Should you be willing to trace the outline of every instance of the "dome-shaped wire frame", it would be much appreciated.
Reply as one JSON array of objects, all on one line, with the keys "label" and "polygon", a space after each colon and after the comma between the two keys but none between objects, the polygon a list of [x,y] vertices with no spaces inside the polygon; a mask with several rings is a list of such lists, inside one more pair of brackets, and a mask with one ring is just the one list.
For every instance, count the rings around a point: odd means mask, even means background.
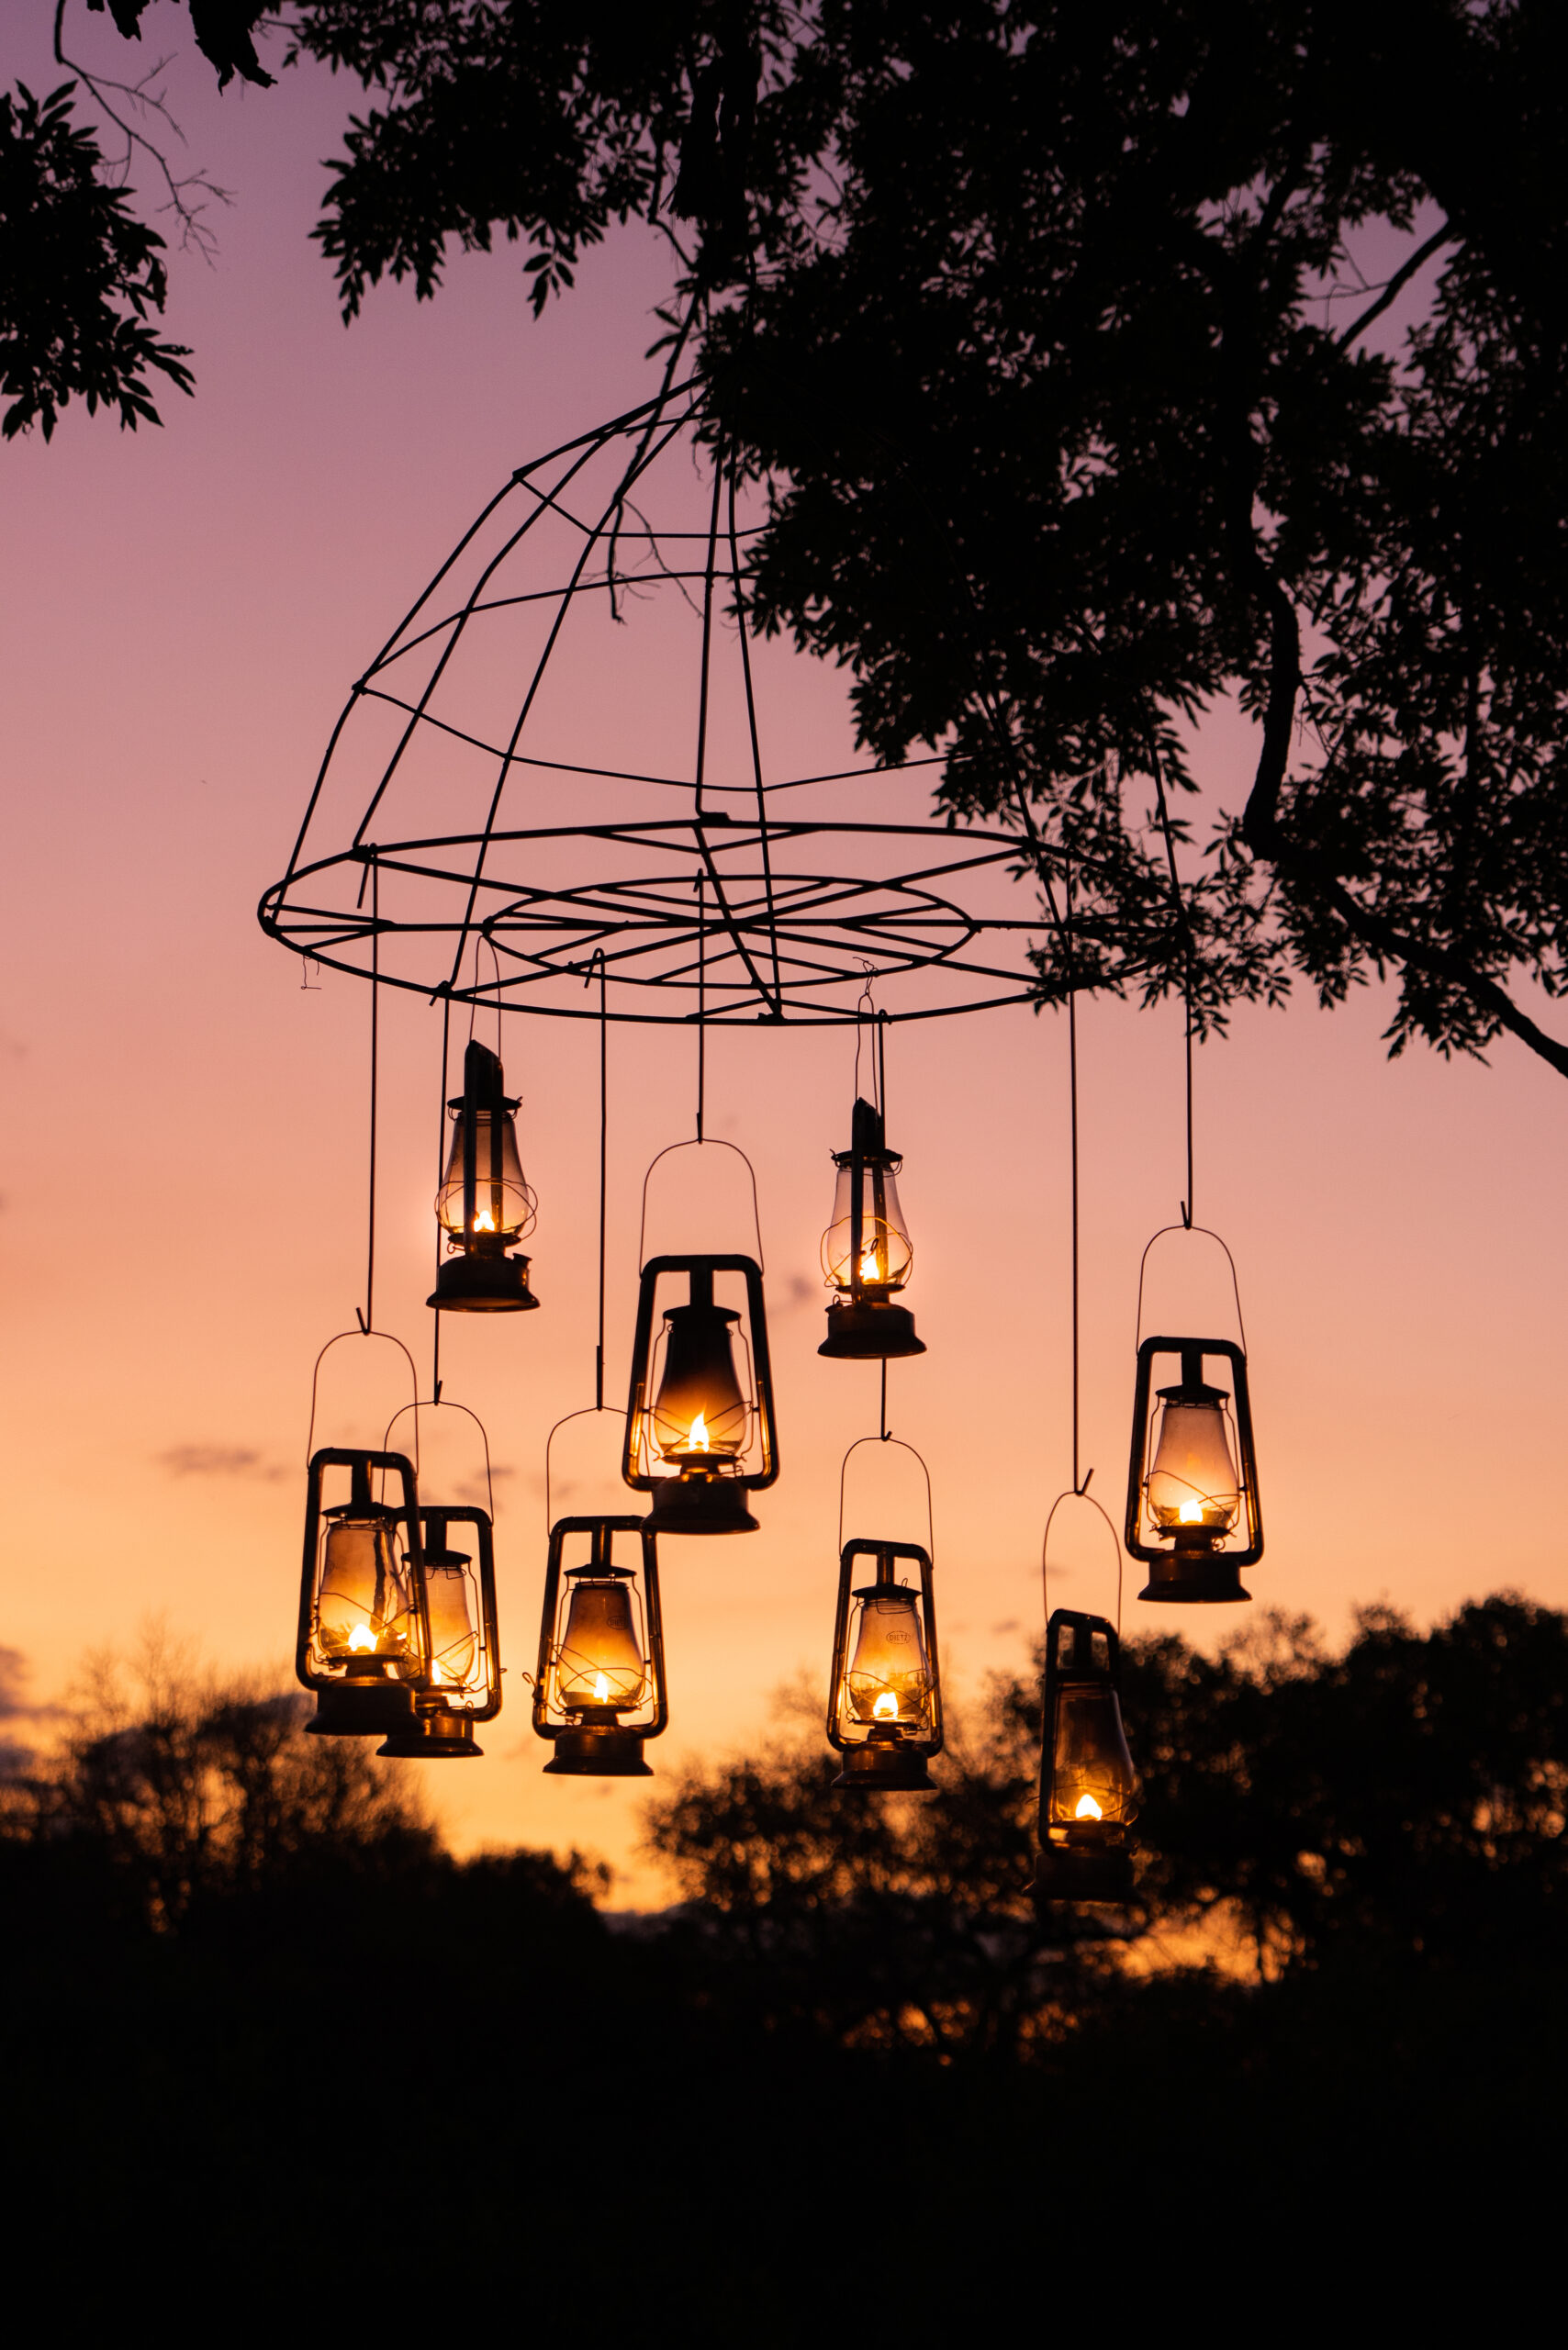
[{"label": "dome-shaped wire frame", "polygon": [[579,1017],[599,1016],[584,979],[602,962],[610,1017],[655,1023],[850,1023],[868,975],[889,1018],[923,1018],[1030,1000],[1037,984],[1026,950],[1043,918],[1016,878],[1033,868],[1020,832],[933,819],[930,791],[942,758],[775,775],[771,756],[810,748],[843,714],[813,696],[842,690],[830,670],[754,636],[747,614],[747,548],[761,528],[762,498],[702,442],[700,386],[689,383],[521,468],[487,505],[358,682],[333,733],[286,876],[264,892],[258,913],[267,934],[321,964],[438,998]]}]

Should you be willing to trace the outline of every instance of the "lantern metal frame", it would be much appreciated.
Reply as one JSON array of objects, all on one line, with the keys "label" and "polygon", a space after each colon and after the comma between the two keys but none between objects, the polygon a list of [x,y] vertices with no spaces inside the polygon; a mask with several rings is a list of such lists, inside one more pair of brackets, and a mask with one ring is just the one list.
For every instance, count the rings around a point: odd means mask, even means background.
[{"label": "lantern metal frame", "polygon": [[[561,1517],[551,1526],[532,1717],[535,1735],[554,1744],[554,1754],[545,1767],[545,1774],[609,1777],[645,1777],[653,1774],[642,1753],[645,1742],[662,1734],[668,1723],[668,1703],[655,1532],[649,1519],[634,1516],[598,1513]],[[616,1534],[638,1536],[641,1550],[641,1595],[646,1673],[653,1684],[651,1715],[636,1723],[590,1721],[578,1718],[599,1708],[565,1707],[552,1694],[555,1689],[563,1573],[595,1572],[632,1573],[613,1567],[613,1540]],[[586,1570],[565,1570],[564,1560],[568,1539],[588,1534],[592,1552]]]},{"label": "lantern metal frame", "polygon": [[[867,1177],[871,1179],[875,1222],[888,1224],[880,1178],[902,1170],[902,1158],[887,1147],[882,1110],[857,1096],[852,1114],[851,1149],[832,1154],[835,1169],[851,1176],[849,1281],[847,1286],[828,1277],[838,1292],[827,1306],[828,1334],[816,1351],[825,1359],[856,1360],[901,1359],[922,1355],[927,1350],[917,1335],[912,1310],[895,1300],[893,1291],[904,1282],[868,1282],[862,1279]],[[901,1235],[913,1258],[913,1247],[901,1227]]]},{"label": "lantern metal frame", "polygon": [[[651,1523],[659,1532],[711,1535],[757,1530],[757,1522],[745,1507],[744,1495],[773,1485],[779,1471],[776,1413],[761,1264],[748,1255],[693,1253],[660,1255],[647,1260],[642,1270],[633,1348],[622,1472],[630,1488],[651,1494]],[[711,1280],[719,1273],[739,1274],[745,1281],[746,1327],[741,1335],[749,1355],[752,1393],[747,1400],[748,1427],[745,1449],[760,1455],[760,1465],[752,1471],[726,1470],[718,1462],[707,1477],[688,1470],[662,1477],[638,1465],[651,1449],[646,1431],[654,1400],[649,1388],[655,1342],[654,1324],[659,1279],[684,1275],[689,1279]]]},{"label": "lantern metal frame", "polygon": [[[1058,1609],[1047,1617],[1037,1835],[1040,1849],[1033,1888],[1038,1900],[1118,1904],[1130,1898],[1134,1886],[1132,1821],[1092,1820],[1053,1822],[1049,1815],[1055,1771],[1058,1704],[1062,1689],[1079,1686],[1107,1687],[1119,1705],[1120,1640],[1114,1626],[1105,1617],[1080,1611]],[[1094,1639],[1103,1639],[1108,1653],[1104,1668],[1093,1663]],[[1063,1668],[1063,1631],[1071,1631],[1071,1664]]]},{"label": "lantern metal frame", "polygon": [[[826,1720],[827,1740],[844,1760],[834,1788],[869,1792],[935,1792],[925,1764],[944,1749],[944,1729],[935,1604],[933,1561],[928,1550],[915,1544],[857,1537],[842,1544],[832,1667]],[[901,1560],[918,1566],[920,1608],[930,1674],[930,1729],[913,1734],[898,1723],[856,1726],[847,1720],[848,1648],[854,1600],[878,1589],[916,1589],[897,1583],[892,1568]],[[877,1583],[859,1593],[852,1589],[856,1561],[867,1558],[876,1561]]]},{"label": "lantern metal frame", "polygon": [[[1251,1597],[1239,1582],[1239,1570],[1261,1559],[1264,1544],[1254,1436],[1245,1348],[1234,1342],[1216,1338],[1157,1336],[1144,1340],[1138,1348],[1124,1542],[1128,1553],[1154,1570],[1138,1599],[1180,1604],[1223,1604]],[[1221,1357],[1231,1366],[1233,1411],[1225,1415],[1236,1438],[1236,1460],[1246,1539],[1236,1548],[1226,1547],[1230,1530],[1203,1526],[1174,1526],[1160,1542],[1144,1539],[1142,1532],[1150,1445],[1155,1360],[1164,1355],[1183,1360],[1183,1379],[1193,1358]]]},{"label": "lantern metal frame", "polygon": [[[475,1724],[495,1718],[502,1708],[502,1692],[492,1522],[489,1513],[476,1505],[420,1504],[415,1514],[420,1523],[419,1572],[429,1625],[428,1569],[446,1550],[449,1529],[456,1524],[473,1528],[476,1539],[475,1583],[478,1603],[475,1629],[481,1676],[461,1686],[433,1681],[433,1650],[427,1652],[425,1679],[415,1686],[411,1718],[393,1729],[376,1753],[382,1757],[421,1760],[478,1758],[484,1751],[474,1738]],[[464,1702],[465,1688],[483,1688],[476,1703]],[[440,1528],[442,1542],[432,1549],[430,1538],[432,1528]]]},{"label": "lantern metal frame", "polygon": [[[301,1587],[296,1655],[297,1677],[317,1695],[317,1714],[305,1727],[313,1735],[383,1736],[408,1727],[414,1719],[416,1689],[423,1684],[430,1653],[430,1632],[422,1566],[420,1509],[414,1465],[405,1453],[330,1446],[312,1452],[308,1464]],[[340,1671],[321,1660],[317,1636],[317,1587],[327,1520],[344,1507],[371,1509],[403,1529],[409,1550],[420,1650],[419,1673],[404,1676],[395,1672],[396,1660],[371,1655],[349,1661]],[[350,1471],[351,1503],[323,1508],[325,1472],[335,1467]],[[399,1507],[371,1500],[371,1479],[397,1478],[403,1498]]]},{"label": "lantern metal frame", "polygon": [[[463,1235],[448,1236],[438,1264],[436,1288],[426,1303],[434,1310],[452,1312],[514,1312],[537,1308],[540,1302],[528,1286],[530,1257],[508,1253],[532,1229],[538,1203],[524,1179],[522,1188],[528,1212],[519,1232],[510,1239],[502,1231],[487,1234],[475,1231],[480,1181],[497,1189],[502,1184],[506,1123],[521,1107],[521,1098],[506,1095],[501,1059],[477,1040],[471,1038],[465,1049],[464,1091],[448,1101],[447,1109],[459,1114],[463,1167]],[[477,1166],[479,1121],[486,1118],[489,1143],[489,1170],[482,1178]]]}]

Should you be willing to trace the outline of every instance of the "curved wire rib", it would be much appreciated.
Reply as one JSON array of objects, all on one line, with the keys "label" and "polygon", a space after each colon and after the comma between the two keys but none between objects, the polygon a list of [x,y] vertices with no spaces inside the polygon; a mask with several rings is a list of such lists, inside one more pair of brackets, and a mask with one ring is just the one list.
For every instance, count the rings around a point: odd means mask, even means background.
[{"label": "curved wire rib", "polygon": [[[1028,941],[1060,912],[1012,900],[1019,878],[1049,878],[1030,809],[978,825],[935,820],[907,799],[944,754],[769,776],[745,552],[761,523],[743,509],[737,467],[705,438],[704,387],[668,373],[655,397],[519,467],[485,507],[355,682],[329,741],[284,878],[263,893],[258,919],[277,941],[350,975],[444,1001],[652,1024],[749,1021],[821,1025],[850,1023],[868,964],[883,987],[892,1022],[1039,1001]],[[658,728],[668,732],[670,661],[658,660],[644,729],[592,632],[633,621],[651,596],[699,632],[695,761],[659,755]],[[480,990],[465,984],[470,941],[483,938],[500,957],[500,975]],[[484,711],[515,665],[519,629],[528,644],[509,720],[489,723]],[[649,814],[634,796],[691,792],[689,815]],[[599,1012],[582,1002],[582,970],[597,957],[609,991]],[[373,865],[381,900],[378,925],[367,924],[355,893]],[[685,513],[694,464],[702,476],[704,514]],[[605,717],[621,737],[591,746],[588,732]],[[363,788],[353,781],[368,744],[378,746]],[[352,795],[362,803],[351,828],[334,814]],[[722,664],[724,748],[713,728]],[[582,642],[599,667],[584,672]]]}]

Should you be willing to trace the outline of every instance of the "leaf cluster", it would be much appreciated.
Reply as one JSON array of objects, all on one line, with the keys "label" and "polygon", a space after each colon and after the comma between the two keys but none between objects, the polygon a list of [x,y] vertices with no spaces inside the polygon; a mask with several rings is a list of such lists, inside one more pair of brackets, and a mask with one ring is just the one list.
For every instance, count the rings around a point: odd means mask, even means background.
[{"label": "leaf cluster", "polygon": [[151,319],[163,311],[168,288],[161,237],[133,214],[126,190],[107,185],[94,132],[73,120],[73,83],[39,100],[24,85],[0,95],[0,394],[8,400],[0,431],[8,439],[38,423],[48,440],[62,407],[80,397],[93,414],[101,406],[118,409],[122,428],[160,421],[151,393],[155,375],[187,394],[193,387],[185,347],[161,340]]}]

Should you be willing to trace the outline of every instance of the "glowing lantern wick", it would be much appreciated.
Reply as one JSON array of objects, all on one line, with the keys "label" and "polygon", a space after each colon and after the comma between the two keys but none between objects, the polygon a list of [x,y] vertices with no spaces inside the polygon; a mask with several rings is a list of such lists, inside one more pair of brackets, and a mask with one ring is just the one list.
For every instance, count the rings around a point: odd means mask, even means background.
[{"label": "glowing lantern wick", "polygon": [[609,1679],[602,1671],[596,1674],[594,1684],[594,1699],[600,1704],[607,1703],[610,1695]]},{"label": "glowing lantern wick", "polygon": [[364,1625],[356,1625],[350,1633],[347,1645],[351,1651],[357,1652],[374,1651],[376,1647],[376,1636],[369,1627]]},{"label": "glowing lantern wick", "polygon": [[1086,1794],[1080,1798],[1075,1810],[1075,1818],[1099,1820],[1103,1818],[1102,1807],[1094,1797]]},{"label": "glowing lantern wick", "polygon": [[1199,1524],[1203,1522],[1204,1505],[1201,1500],[1195,1499],[1182,1502],[1179,1508],[1178,1522],[1184,1525]]},{"label": "glowing lantern wick", "polygon": [[899,1711],[897,1697],[890,1692],[886,1692],[876,1698],[873,1707],[873,1718],[878,1720],[895,1720]]},{"label": "glowing lantern wick", "polygon": [[708,1452],[711,1448],[704,1415],[700,1411],[692,1422],[689,1440],[688,1449],[694,1452]]},{"label": "glowing lantern wick", "polygon": [[477,1233],[494,1234],[497,1227],[490,1209],[486,1208],[476,1213],[473,1229]]},{"label": "glowing lantern wick", "polygon": [[875,1283],[879,1280],[879,1268],[875,1247],[866,1248],[862,1258],[860,1269],[860,1279],[864,1281]]}]

